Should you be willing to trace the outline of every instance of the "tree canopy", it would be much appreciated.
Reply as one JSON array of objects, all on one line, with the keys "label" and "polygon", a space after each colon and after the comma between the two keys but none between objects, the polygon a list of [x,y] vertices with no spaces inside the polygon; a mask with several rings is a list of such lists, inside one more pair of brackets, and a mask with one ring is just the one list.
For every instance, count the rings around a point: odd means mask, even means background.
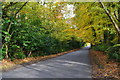
[{"label": "tree canopy", "polygon": [[[2,2],[1,7],[2,5],[2,22],[3,22],[1,31],[3,35],[2,36],[2,40],[3,44],[1,49],[3,54],[2,55],[1,59],[5,58],[9,58],[12,60],[18,58],[22,58],[34,56],[39,56],[53,54],[73,49],[82,47],[86,43],[91,43],[92,45],[96,45],[107,44],[111,49],[111,46],[115,45],[119,45],[120,41],[120,25],[119,27],[120,21],[120,3],[118,2],[108,2],[104,3],[100,2],[76,2],[72,3],[66,2],[49,2],[42,4],[39,2]],[[119,54],[119,49],[117,47],[117,56],[117,58],[120,53]],[[105,48],[108,52],[109,52],[109,50]]]}]

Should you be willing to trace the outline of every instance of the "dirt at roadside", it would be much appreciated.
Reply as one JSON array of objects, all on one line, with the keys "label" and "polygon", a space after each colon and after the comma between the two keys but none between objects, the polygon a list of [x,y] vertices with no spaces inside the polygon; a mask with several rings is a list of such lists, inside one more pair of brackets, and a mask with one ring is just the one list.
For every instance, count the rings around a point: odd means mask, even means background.
[{"label": "dirt at roadside", "polygon": [[108,56],[106,55],[102,52],[98,51],[90,50],[90,54],[92,66],[92,76],[94,80],[120,80],[120,63],[118,62],[116,62],[113,60],[108,59]]}]

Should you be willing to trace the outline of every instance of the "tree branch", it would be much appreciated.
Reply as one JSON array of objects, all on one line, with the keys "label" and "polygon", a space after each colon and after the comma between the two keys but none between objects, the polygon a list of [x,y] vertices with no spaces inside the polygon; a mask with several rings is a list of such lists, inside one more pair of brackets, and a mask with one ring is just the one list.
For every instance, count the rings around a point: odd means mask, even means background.
[{"label": "tree branch", "polygon": [[16,16],[20,11],[28,2],[25,2],[21,7],[15,14],[14,16],[16,17]]},{"label": "tree branch", "polygon": [[118,22],[118,18],[114,10],[114,17]]}]

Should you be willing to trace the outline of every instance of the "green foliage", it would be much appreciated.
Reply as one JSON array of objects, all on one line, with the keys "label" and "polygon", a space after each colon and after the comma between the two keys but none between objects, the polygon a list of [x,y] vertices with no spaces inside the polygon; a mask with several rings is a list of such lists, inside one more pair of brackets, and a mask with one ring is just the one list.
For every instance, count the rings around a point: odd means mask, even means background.
[{"label": "green foliage", "polygon": [[20,52],[16,53],[15,52],[13,56],[12,57],[13,60],[14,58],[17,59],[24,59],[26,57],[24,53]]},{"label": "green foliage", "polygon": [[106,51],[106,52],[110,57],[112,59],[117,59],[115,60],[120,61],[120,44],[116,44],[116,45],[109,47]]},{"label": "green foliage", "polygon": [[112,47],[120,47],[120,44],[116,44]]},{"label": "green foliage", "polygon": [[0,51],[0,61],[3,59],[2,50],[1,48]]},{"label": "green foliage", "polygon": [[110,46],[111,45],[105,44],[98,44],[100,45],[96,45],[92,47],[92,49],[105,52]]},{"label": "green foliage", "polygon": [[106,44],[102,44],[94,46],[91,48],[98,51],[101,51],[106,52],[104,53],[108,55],[110,59],[115,59],[116,61],[120,61],[120,44],[112,45],[113,46]]},{"label": "green foliage", "polygon": [[[80,36],[85,42],[88,42],[93,44],[93,45],[102,43],[106,43],[108,44],[112,42],[113,44],[117,42],[114,42],[115,40],[118,36],[116,35],[117,33],[116,28],[115,30],[114,26],[108,16],[105,12],[103,8],[101,7],[100,3],[75,3],[75,8],[76,8],[74,12],[75,12],[76,16],[74,18],[74,22],[72,23],[76,24],[76,25],[78,29],[78,33],[81,33],[76,35]],[[104,3],[107,9],[107,11],[108,9],[111,15],[115,20],[116,25],[119,25],[116,19],[115,15],[118,15],[120,14],[117,14],[118,8],[117,6],[120,5],[120,4],[119,4],[116,2],[112,3]]]},{"label": "green foliage", "polygon": [[[2,37],[3,43],[2,50],[3,48],[3,54],[2,52],[3,57],[1,58],[10,58],[11,60],[18,59],[22,59],[27,57],[36,56],[41,56],[53,54],[66,51],[73,49],[82,47],[84,43],[83,42],[81,39],[77,39],[77,37],[73,38],[72,39],[73,35],[70,35],[66,32],[62,32],[66,29],[69,29],[71,25],[66,23],[67,20],[66,19],[62,19],[62,17],[58,17],[59,15],[63,15],[61,11],[63,8],[61,7],[66,5],[67,4],[51,3],[46,3],[47,7],[44,6],[46,5],[41,5],[41,4],[36,2],[34,3],[30,3],[28,2],[24,7],[25,2],[17,3],[14,5],[14,1],[13,3],[8,3],[3,3],[2,9],[3,7],[3,17],[2,15],[3,21],[3,28],[2,33],[3,33]],[[22,5],[23,7],[24,8],[20,9]],[[17,16],[16,13],[16,12],[18,12]],[[11,6],[8,6],[9,5]],[[7,6],[9,7],[6,7]]]},{"label": "green foliage", "polygon": [[[109,2],[101,4],[100,2],[98,3],[76,3],[74,4],[76,9],[75,9],[74,13],[75,11],[76,16],[74,18],[74,22],[72,23],[76,24],[77,28],[77,32],[80,34],[76,34],[80,37],[86,42],[88,42],[96,46],[92,46],[92,49],[105,52],[108,54],[111,59],[114,59],[119,60],[120,58],[120,47],[118,43],[120,43],[120,37],[119,39],[120,33],[119,35],[119,30],[115,29],[117,26],[120,30],[119,24],[120,26],[119,18],[120,18],[119,14],[120,16],[120,2],[116,2],[110,3]],[[105,6],[102,6],[103,5]]]},{"label": "green foliage", "polygon": [[0,51],[0,60],[4,59],[5,57],[5,48],[1,48]]},{"label": "green foliage", "polygon": [[[22,59],[26,57],[37,56],[41,56],[53,54],[66,51],[73,49],[79,48],[83,46],[84,46],[85,42],[91,43],[92,44],[96,46],[92,47],[93,49],[101,51],[106,51],[107,54],[111,57],[117,59],[119,59],[119,51],[118,49],[119,45],[116,45],[112,48],[111,45],[117,44],[118,38],[116,34],[116,31],[113,26],[111,21],[107,15],[106,14],[104,10],[99,4],[100,3],[73,3],[75,10],[74,9],[75,17],[71,18],[65,19],[64,14],[68,15],[69,11],[66,11],[66,6],[69,4],[73,4],[71,3],[58,3],[48,2],[44,4],[46,5],[41,5],[40,3],[34,2],[36,3],[32,3],[28,2],[25,6],[25,2],[16,3],[14,2],[11,3],[9,2],[2,3],[3,12],[2,19],[3,19],[2,32],[2,43],[3,41],[2,50],[2,56],[0,59],[7,58],[11,58],[11,60],[18,59]],[[110,11],[110,14],[113,15],[113,12],[116,15],[118,7],[118,3],[105,3],[105,7],[106,5]],[[107,48],[111,47],[110,49]]]}]

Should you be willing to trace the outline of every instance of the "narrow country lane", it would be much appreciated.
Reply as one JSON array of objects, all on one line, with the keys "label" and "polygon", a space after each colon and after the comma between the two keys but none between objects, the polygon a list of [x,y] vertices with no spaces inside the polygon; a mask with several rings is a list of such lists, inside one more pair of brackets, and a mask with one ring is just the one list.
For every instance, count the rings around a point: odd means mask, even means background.
[{"label": "narrow country lane", "polygon": [[4,72],[2,76],[4,78],[91,78],[91,67],[89,57],[89,51],[87,47],[85,48],[84,48],[80,50],[66,54],[65,55],[50,59],[43,61],[41,61],[37,63],[27,66],[25,66],[12,70],[8,72]]}]

